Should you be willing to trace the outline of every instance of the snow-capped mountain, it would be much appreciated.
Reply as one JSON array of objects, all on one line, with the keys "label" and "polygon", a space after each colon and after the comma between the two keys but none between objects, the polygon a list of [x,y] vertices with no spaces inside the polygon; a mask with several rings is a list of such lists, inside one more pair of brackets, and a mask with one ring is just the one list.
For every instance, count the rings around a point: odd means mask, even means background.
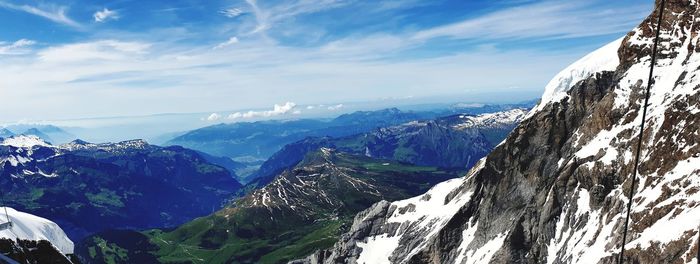
[{"label": "snow-capped mountain", "polygon": [[[70,263],[68,255],[73,254],[74,244],[57,224],[48,220],[34,215],[18,211],[12,208],[0,207],[0,223],[7,223],[8,217],[12,224],[8,229],[0,230],[0,254],[7,255],[13,259],[27,259],[40,263],[41,258],[54,258],[52,263]],[[45,246],[44,242],[51,243]]]},{"label": "snow-capped mountain", "polygon": [[44,140],[37,136],[33,135],[17,135],[19,136],[14,136],[3,139],[0,143],[0,145],[5,146],[10,146],[18,148],[32,148],[35,146],[48,147],[52,147],[52,145],[48,143]]},{"label": "snow-capped mountain", "polygon": [[[644,94],[650,66],[654,24],[659,15],[658,8],[635,29],[624,37],[592,53],[558,74],[547,87],[541,102],[508,137],[463,178],[441,183],[425,194],[411,199],[390,203],[382,202],[357,215],[352,227],[333,248],[315,254],[300,262],[321,263],[614,263],[619,255],[632,172]],[[642,155],[624,259],[630,263],[696,263],[700,217],[700,83],[700,29],[695,18],[700,11],[697,1],[669,1],[661,28],[660,50],[643,141]]]}]

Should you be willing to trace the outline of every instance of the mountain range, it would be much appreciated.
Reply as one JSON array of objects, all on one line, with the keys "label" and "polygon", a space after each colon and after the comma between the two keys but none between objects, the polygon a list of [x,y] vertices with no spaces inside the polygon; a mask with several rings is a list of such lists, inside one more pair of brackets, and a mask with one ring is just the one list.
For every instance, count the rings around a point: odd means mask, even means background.
[{"label": "mountain range", "polygon": [[343,115],[331,120],[315,119],[283,120],[276,120],[253,122],[241,122],[229,124],[221,124],[194,130],[177,137],[167,142],[166,145],[179,145],[204,152],[215,156],[240,157],[250,156],[256,158],[265,159],[280,149],[285,145],[312,136],[340,136],[351,135],[367,131],[374,128],[403,123],[422,118],[416,113],[405,113],[395,108],[377,111],[362,111]]},{"label": "mountain range", "polygon": [[251,178],[255,179],[247,185],[263,186],[272,180],[274,176],[283,170],[298,163],[307,152],[323,147],[333,148],[349,153],[354,153],[377,158],[394,160],[417,165],[421,165],[461,169],[469,168],[501,141],[518,123],[527,112],[523,109],[514,109],[500,112],[476,115],[461,114],[438,118],[433,120],[415,121],[388,127],[378,128],[372,131],[343,137],[311,137],[287,145],[269,158]]},{"label": "mountain range", "polygon": [[62,145],[54,146],[35,136],[16,136],[0,141],[0,186],[6,205],[19,210],[46,217],[56,222],[74,239],[79,241],[83,237],[94,232],[114,228],[142,228],[175,226],[217,210],[231,199],[241,186],[226,169],[209,163],[196,152],[179,147],[157,147],[140,140],[134,140],[117,143],[93,144],[78,140]]},{"label": "mountain range", "polygon": [[439,169],[435,167],[416,166],[392,161],[345,153],[330,148],[321,148],[307,154],[299,164],[275,177],[274,181],[262,188],[254,191],[212,215],[194,220],[173,230],[150,230],[139,233],[131,231],[112,231],[94,236],[81,243],[78,250],[81,256],[89,256],[87,263],[99,263],[115,258],[124,263],[137,261],[158,262],[187,262],[202,263],[253,262],[274,263],[291,260],[307,255],[320,248],[328,247],[336,241],[340,231],[349,226],[353,215],[379,201],[401,199],[421,194],[436,183],[459,176],[462,172]]}]

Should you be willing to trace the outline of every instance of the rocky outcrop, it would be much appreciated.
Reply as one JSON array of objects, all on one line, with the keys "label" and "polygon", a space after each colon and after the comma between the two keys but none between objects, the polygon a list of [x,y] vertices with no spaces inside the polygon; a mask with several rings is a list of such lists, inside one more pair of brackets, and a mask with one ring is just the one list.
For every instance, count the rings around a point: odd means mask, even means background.
[{"label": "rocky outcrop", "polygon": [[[658,17],[657,10],[624,38],[592,54],[572,66],[580,80],[570,84],[547,86],[547,98],[489,155],[463,179],[440,184],[423,196],[387,204],[379,204],[358,216],[351,230],[332,249],[314,254],[301,262],[322,263],[614,263],[618,255],[633,167],[636,138],[641,120],[640,111],[650,63],[653,21]],[[669,0],[662,26],[660,53],[650,102],[639,174],[627,243],[626,261],[630,263],[689,263],[695,261],[700,217],[700,118],[700,70],[699,28],[694,19],[700,11],[695,1]],[[619,62],[616,67],[586,64],[605,61],[616,56]],[[435,198],[440,202],[428,206]]]}]

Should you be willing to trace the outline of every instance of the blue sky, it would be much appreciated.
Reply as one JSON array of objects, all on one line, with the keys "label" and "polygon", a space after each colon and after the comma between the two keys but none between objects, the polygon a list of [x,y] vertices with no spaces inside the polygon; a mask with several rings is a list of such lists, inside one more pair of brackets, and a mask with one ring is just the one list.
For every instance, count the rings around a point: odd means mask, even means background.
[{"label": "blue sky", "polygon": [[571,0],[561,1],[497,0],[493,1],[443,0],[428,1],[406,0],[374,1],[337,0],[298,0],[294,1],[232,0],[139,0],[102,1],[73,0],[39,1],[0,0],[0,15],[4,23],[0,31],[0,98],[0,122],[183,112],[208,112],[252,108],[270,108],[275,104],[330,104],[382,98],[415,98],[458,95],[468,98],[471,93],[493,92],[507,97],[515,91],[538,95],[547,81],[563,67],[596,48],[621,36],[638,24],[651,10],[653,1],[625,0]]}]

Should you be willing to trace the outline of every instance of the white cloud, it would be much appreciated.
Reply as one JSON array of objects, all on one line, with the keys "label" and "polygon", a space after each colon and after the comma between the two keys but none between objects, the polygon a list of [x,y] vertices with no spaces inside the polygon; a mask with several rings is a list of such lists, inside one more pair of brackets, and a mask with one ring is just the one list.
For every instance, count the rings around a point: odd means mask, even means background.
[{"label": "white cloud", "polygon": [[104,8],[103,10],[95,12],[93,16],[95,22],[104,22],[108,20],[115,20],[119,19],[119,15],[117,11],[111,10]]},{"label": "white cloud", "polygon": [[225,42],[221,43],[214,47],[214,49],[220,49],[233,45],[237,43],[239,43],[239,39],[236,37],[231,37]]},{"label": "white cloud", "polygon": [[306,107],[306,109],[311,110],[315,108],[315,106],[311,105],[310,105]]},{"label": "white cloud", "polygon": [[9,44],[0,42],[0,55],[18,55],[28,53],[28,48],[36,44],[36,42],[32,40],[25,39],[21,39]]},{"label": "white cloud", "polygon": [[225,16],[230,18],[234,18],[239,16],[244,13],[240,8],[228,8],[230,9],[225,9],[220,11],[221,14]]},{"label": "white cloud", "polygon": [[292,113],[292,114],[297,115],[301,114],[303,112],[300,110],[294,110]]},{"label": "white cloud", "polygon": [[291,112],[296,106],[296,104],[292,102],[287,102],[283,105],[275,104],[272,110],[264,111],[255,111],[239,112],[233,113],[228,116],[228,119],[252,118],[270,117],[275,116],[286,114]]},{"label": "white cloud", "polygon": [[327,109],[333,111],[338,110],[344,107],[344,105],[342,104],[336,104],[338,105],[333,105],[328,107]]},{"label": "white cloud", "polygon": [[220,115],[217,113],[213,113],[209,115],[206,119],[208,121],[216,121],[220,119],[221,119],[221,115]]},{"label": "white cloud", "polygon": [[54,22],[78,28],[82,26],[72,19],[67,16],[66,13],[68,8],[64,6],[52,5],[33,6],[27,5],[18,5],[10,3],[4,1],[0,1],[0,8],[3,8],[20,11],[45,18]]}]

